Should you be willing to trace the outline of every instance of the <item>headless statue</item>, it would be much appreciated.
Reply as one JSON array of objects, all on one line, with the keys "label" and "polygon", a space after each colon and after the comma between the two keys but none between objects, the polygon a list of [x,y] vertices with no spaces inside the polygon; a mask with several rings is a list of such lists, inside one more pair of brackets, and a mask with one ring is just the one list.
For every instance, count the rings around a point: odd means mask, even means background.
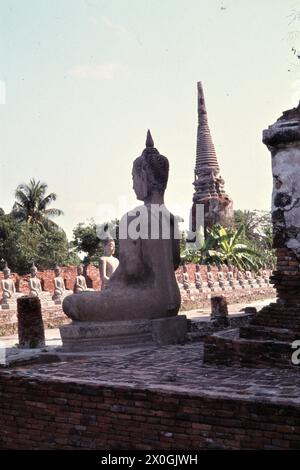
[{"label": "headless statue", "polygon": [[133,186],[137,199],[141,200],[144,204],[125,214],[120,220],[119,237],[119,265],[110,278],[102,292],[84,292],[80,295],[70,295],[63,300],[63,309],[66,315],[77,321],[93,321],[97,322],[135,320],[140,319],[154,319],[175,316],[179,309],[181,301],[179,289],[176,280],[174,271],[178,268],[180,260],[180,237],[175,218],[166,208],[164,204],[164,193],[167,185],[169,166],[167,158],[159,154],[148,131],[146,146],[141,156],[134,161],[132,170]]},{"label": "headless statue", "polygon": [[113,239],[108,239],[104,241],[104,256],[100,257],[99,264],[99,268],[101,283],[101,289],[103,289],[107,284],[110,278],[119,265],[119,260],[115,257],[113,255],[115,251],[115,243]]}]

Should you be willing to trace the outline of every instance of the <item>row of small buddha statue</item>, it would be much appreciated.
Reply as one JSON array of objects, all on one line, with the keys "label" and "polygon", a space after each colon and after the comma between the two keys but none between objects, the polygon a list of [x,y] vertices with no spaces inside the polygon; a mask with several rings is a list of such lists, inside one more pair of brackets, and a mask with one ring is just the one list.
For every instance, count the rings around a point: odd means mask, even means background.
[{"label": "row of small buddha statue", "polygon": [[212,291],[213,292],[252,288],[260,288],[269,286],[269,275],[267,271],[263,270],[253,275],[250,270],[242,271],[237,269],[236,277],[231,267],[227,270],[225,272],[221,266],[218,267],[217,276],[215,277],[211,269],[211,265],[207,265],[207,279],[203,280],[200,270],[200,265],[196,264],[194,276],[194,287],[190,280],[186,265],[183,265],[182,272],[182,282],[183,288],[189,292],[192,286],[200,292]]},{"label": "row of small buddha statue", "polygon": [[[29,295],[40,298],[42,302],[47,303],[53,301],[58,304],[61,304],[65,297],[73,293],[73,291],[66,289],[64,280],[61,274],[60,267],[57,265],[54,270],[55,276],[53,281],[54,285],[54,293],[51,298],[51,293],[43,290],[41,280],[37,277],[38,270],[33,262],[30,272],[29,285],[30,293]],[[99,269],[102,288],[104,288],[113,273],[117,267],[119,262],[118,259],[113,256],[115,249],[115,245],[114,240],[109,239],[104,242],[104,254],[99,261]],[[22,293],[16,291],[15,283],[11,277],[11,271],[6,262],[3,272],[4,278],[1,282],[2,291],[3,293],[1,303],[3,308],[10,308],[10,306],[16,303],[17,298],[23,295]],[[91,291],[95,290],[87,287],[86,279],[83,274],[83,268],[81,264],[77,268],[77,275],[75,279],[74,292],[78,294],[82,292]]]}]

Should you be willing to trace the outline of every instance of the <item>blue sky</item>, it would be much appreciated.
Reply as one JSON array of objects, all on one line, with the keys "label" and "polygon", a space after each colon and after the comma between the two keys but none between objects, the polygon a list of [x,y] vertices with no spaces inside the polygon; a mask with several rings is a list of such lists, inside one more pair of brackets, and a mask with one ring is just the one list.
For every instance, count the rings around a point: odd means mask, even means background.
[{"label": "blue sky", "polygon": [[300,27],[300,21],[290,24],[292,11],[300,9],[300,2],[293,0],[87,0],[0,0],[0,78],[6,85],[6,103],[0,106],[0,206],[9,212],[14,200],[14,191],[17,185],[34,177],[48,183],[49,190],[58,194],[57,206],[66,213],[59,221],[70,237],[76,223],[93,218],[98,219],[106,203],[112,219],[136,204],[132,189],[131,172],[132,161],[143,151],[146,132],[150,128],[157,148],[170,159],[170,177],[166,197],[167,206],[177,214],[182,206],[188,207],[192,202],[197,120],[196,81],[203,81],[210,126],[227,191],[234,201],[235,209],[269,209],[272,184],[269,153],[261,142],[262,130],[275,121],[285,109],[296,105],[300,97],[300,62],[291,51],[293,46],[300,47],[299,37],[292,33]]}]

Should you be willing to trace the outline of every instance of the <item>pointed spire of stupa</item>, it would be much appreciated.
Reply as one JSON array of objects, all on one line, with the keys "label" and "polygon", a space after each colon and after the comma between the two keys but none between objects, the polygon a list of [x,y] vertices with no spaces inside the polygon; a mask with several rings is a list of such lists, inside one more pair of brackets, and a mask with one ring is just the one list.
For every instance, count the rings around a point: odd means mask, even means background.
[{"label": "pointed spire of stupa", "polygon": [[215,150],[210,131],[208,124],[207,113],[204,96],[203,90],[201,81],[197,83],[198,95],[198,119],[197,140],[196,161],[195,174],[197,175],[202,169],[207,168],[211,168],[219,171],[219,167]]},{"label": "pointed spire of stupa", "polygon": [[[197,82],[198,100],[198,117],[197,140],[196,154],[195,177],[194,183],[195,191],[193,197],[193,214],[195,214],[195,208],[197,204],[204,204],[204,215],[205,227],[210,227],[216,223],[221,223],[232,217],[233,211],[233,206],[232,201],[225,191],[224,181],[220,174],[220,170],[213,142],[208,124],[207,113],[202,85],[202,82]],[[197,227],[197,221],[193,221],[193,227]]]}]

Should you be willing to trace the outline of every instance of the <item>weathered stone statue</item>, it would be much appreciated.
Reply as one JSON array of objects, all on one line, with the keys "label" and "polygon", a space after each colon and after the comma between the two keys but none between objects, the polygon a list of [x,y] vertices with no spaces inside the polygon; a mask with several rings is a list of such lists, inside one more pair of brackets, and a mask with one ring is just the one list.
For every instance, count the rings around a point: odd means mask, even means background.
[{"label": "weathered stone statue", "polygon": [[200,270],[200,265],[198,264],[196,264],[194,277],[195,281],[195,286],[200,292],[204,292],[207,291],[207,283],[203,281]]},{"label": "weathered stone statue", "polygon": [[101,289],[103,289],[107,284],[110,278],[119,265],[119,260],[112,255],[115,253],[115,244],[114,240],[110,238],[104,241],[104,256],[100,257],[99,264],[99,268],[101,283]]},{"label": "weathered stone statue", "polygon": [[75,293],[80,293],[88,290],[85,277],[83,275],[83,268],[80,264],[77,268],[77,275],[75,281]]},{"label": "weathered stone statue", "polygon": [[70,290],[66,290],[64,280],[61,276],[61,274],[60,267],[57,265],[54,270],[55,275],[54,282],[54,291],[53,300],[57,303],[61,303],[65,296],[67,296],[74,293]]},{"label": "weathered stone statue", "polygon": [[[119,239],[119,265],[110,278],[103,292],[84,292],[80,295],[70,295],[63,300],[63,309],[67,316],[78,322],[116,322],[141,319],[148,320],[176,317],[181,302],[179,289],[176,281],[174,272],[179,266],[180,258],[179,241],[180,237],[175,217],[164,206],[164,193],[168,182],[169,163],[166,157],[162,156],[155,147],[149,130],[148,132],[146,146],[141,156],[134,161],[132,170],[133,188],[138,199],[145,203],[123,216],[120,222]],[[167,237],[164,232],[169,232]]]},{"label": "weathered stone statue", "polygon": [[2,291],[3,291],[2,299],[4,302],[9,299],[11,299],[15,296],[16,292],[14,281],[10,278],[11,275],[11,271],[6,263],[4,268],[3,270],[4,278],[1,282]]},{"label": "weathered stone statue", "polygon": [[2,296],[1,305],[2,309],[8,309],[16,304],[16,301],[18,297],[22,296],[22,294],[16,292],[15,284],[13,280],[11,278],[11,271],[8,266],[6,262],[3,270],[4,278],[1,282],[2,292]]},{"label": "weathered stone statue", "polygon": [[237,274],[237,278],[239,283],[241,287],[242,288],[246,288],[248,283],[246,282],[243,272],[240,270],[238,270]]},{"label": "weathered stone statue", "polygon": [[232,266],[229,266],[229,269],[227,273],[227,280],[229,284],[230,287],[234,290],[240,289],[241,287],[238,281],[235,277],[232,268]]},{"label": "weathered stone statue", "polygon": [[265,269],[263,269],[262,273],[262,277],[265,285],[268,286],[269,286],[270,282],[270,277],[268,271]]},{"label": "weathered stone statue", "polygon": [[191,290],[190,289],[190,284],[189,277],[186,265],[183,265],[182,272],[182,276],[183,288],[187,291]]},{"label": "weathered stone statue", "polygon": [[222,267],[223,266],[218,266],[218,270],[217,277],[220,288],[225,291],[227,290],[231,290],[229,283],[225,277],[224,274]]},{"label": "weathered stone statue", "polygon": [[246,269],[245,276],[246,283],[247,281],[249,285],[251,288],[259,287],[258,286],[256,282],[255,279],[252,275],[251,271],[247,270]]},{"label": "weathered stone statue", "polygon": [[37,272],[38,272],[37,268],[33,262],[30,271],[31,276],[29,280],[30,294],[31,296],[38,297],[42,297],[43,295],[43,293],[40,279],[37,276]]},{"label": "weathered stone statue", "polygon": [[219,285],[216,281],[212,272],[211,271],[211,267],[208,263],[207,268],[207,281],[209,289],[213,292],[220,292],[221,290],[221,289]]}]

